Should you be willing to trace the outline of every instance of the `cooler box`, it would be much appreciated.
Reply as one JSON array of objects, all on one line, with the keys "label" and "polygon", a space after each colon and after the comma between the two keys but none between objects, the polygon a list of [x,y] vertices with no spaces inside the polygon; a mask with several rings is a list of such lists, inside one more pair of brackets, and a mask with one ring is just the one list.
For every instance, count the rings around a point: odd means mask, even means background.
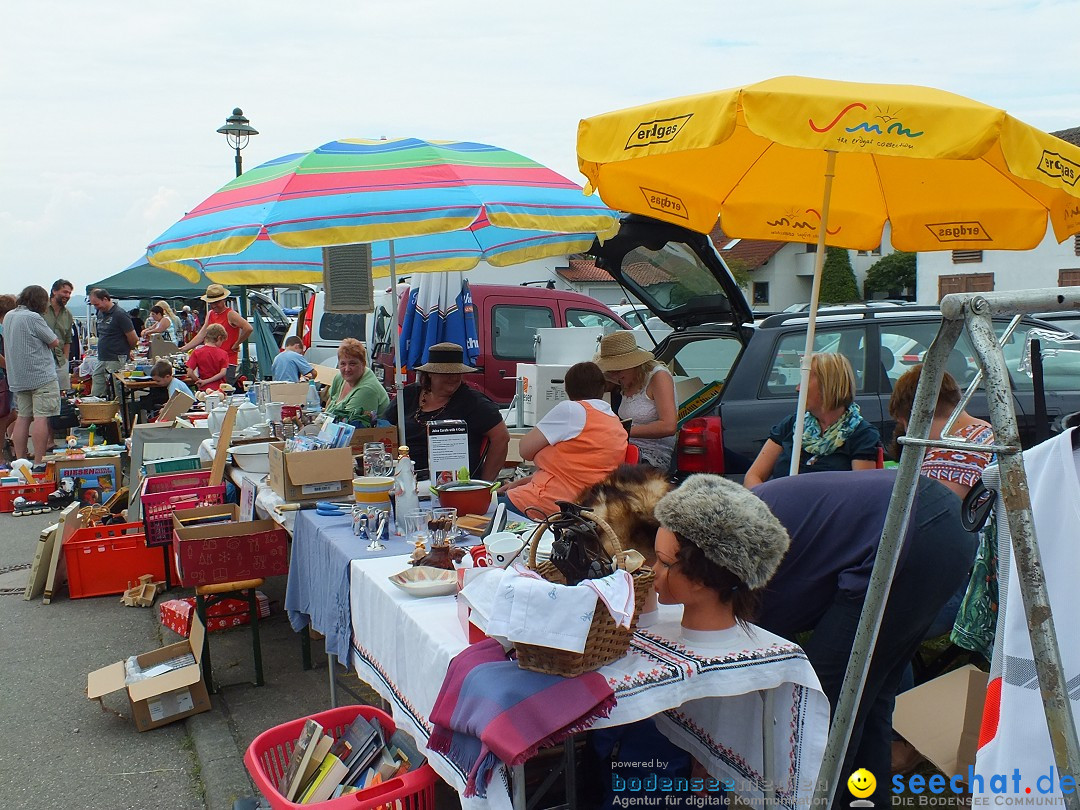
[{"label": "cooler box", "polygon": [[523,414],[526,425],[535,425],[559,402],[567,399],[564,382],[565,375],[572,364],[562,365],[546,365],[518,363],[517,374],[523,381]]}]

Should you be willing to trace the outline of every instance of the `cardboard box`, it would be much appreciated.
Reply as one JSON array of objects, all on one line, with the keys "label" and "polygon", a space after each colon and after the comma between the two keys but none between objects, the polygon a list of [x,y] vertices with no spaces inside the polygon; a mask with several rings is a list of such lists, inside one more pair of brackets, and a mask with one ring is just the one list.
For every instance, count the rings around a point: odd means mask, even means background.
[{"label": "cardboard box", "polygon": [[947,776],[958,775],[966,782],[969,766],[974,764],[988,679],[988,674],[969,664],[932,680],[897,696],[893,719],[894,729]]},{"label": "cardboard box", "polygon": [[297,405],[301,406],[305,405],[309,383],[305,382],[294,383],[270,381],[264,381],[259,383],[260,388],[259,397],[263,403],[270,402],[280,402],[286,405]]},{"label": "cardboard box", "polygon": [[269,481],[271,489],[287,502],[325,500],[352,496],[352,480],[354,476],[353,455],[351,447],[290,453],[285,452],[283,442],[270,443],[268,453],[270,470]]},{"label": "cardboard box", "polygon": [[463,420],[435,420],[427,424],[428,457],[430,480],[433,485],[445,483],[457,480],[457,472],[463,468],[468,472],[470,465],[467,423]]},{"label": "cardboard box", "polygon": [[[233,503],[173,511],[173,547],[179,579],[185,587],[239,581],[288,574],[288,533],[272,520],[239,521],[239,506]],[[225,516],[227,521],[185,527],[184,521]]]},{"label": "cardboard box", "polygon": [[377,427],[375,428],[357,428],[352,435],[350,442],[354,454],[362,454],[364,445],[370,442],[381,442],[387,452],[396,458],[398,454],[399,440],[398,428],[394,427]]},{"label": "cardboard box", "polygon": [[120,661],[90,673],[88,677],[87,697],[99,701],[103,696],[122,689],[126,690],[137,731],[147,731],[208,710],[212,707],[201,670],[201,660],[205,630],[196,616],[192,623],[189,639],[136,656],[137,664],[144,670],[188,654],[194,655],[194,662],[130,683],[126,682],[125,661]]}]

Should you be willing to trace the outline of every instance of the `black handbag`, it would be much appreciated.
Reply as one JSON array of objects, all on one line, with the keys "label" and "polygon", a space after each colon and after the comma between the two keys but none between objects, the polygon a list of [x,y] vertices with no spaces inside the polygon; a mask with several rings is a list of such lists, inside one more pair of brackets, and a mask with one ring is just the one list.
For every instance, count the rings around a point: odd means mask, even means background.
[{"label": "black handbag", "polygon": [[598,526],[582,514],[583,507],[569,502],[555,501],[561,510],[559,515],[549,519],[548,523],[554,537],[551,548],[550,561],[564,577],[568,585],[575,585],[586,579],[596,579],[612,574],[611,560],[605,550]]}]

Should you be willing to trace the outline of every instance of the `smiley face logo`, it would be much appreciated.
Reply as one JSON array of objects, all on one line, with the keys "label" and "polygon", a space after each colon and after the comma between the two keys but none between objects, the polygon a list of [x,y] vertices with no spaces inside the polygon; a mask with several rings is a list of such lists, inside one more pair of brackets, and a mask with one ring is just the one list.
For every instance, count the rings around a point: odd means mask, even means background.
[{"label": "smiley face logo", "polygon": [[864,768],[860,768],[851,774],[847,782],[848,788],[852,795],[861,799],[870,796],[874,791],[876,787],[876,778],[870,771]]}]

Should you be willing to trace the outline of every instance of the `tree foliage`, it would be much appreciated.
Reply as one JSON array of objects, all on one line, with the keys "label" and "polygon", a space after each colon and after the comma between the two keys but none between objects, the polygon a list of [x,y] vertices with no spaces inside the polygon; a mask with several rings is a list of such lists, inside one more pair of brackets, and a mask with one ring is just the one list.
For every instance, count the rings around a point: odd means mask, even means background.
[{"label": "tree foliage", "polygon": [[900,297],[914,291],[916,283],[916,253],[897,251],[882,258],[868,269],[864,285],[864,294],[869,299],[874,293],[885,292],[887,297]]},{"label": "tree foliage", "polygon": [[847,249],[828,246],[823,268],[819,298],[819,303],[824,304],[844,303],[856,301],[859,297],[858,287]]},{"label": "tree foliage", "polygon": [[738,286],[744,289],[749,289],[751,284],[750,263],[743,259],[732,259],[725,262],[731,274]]}]

